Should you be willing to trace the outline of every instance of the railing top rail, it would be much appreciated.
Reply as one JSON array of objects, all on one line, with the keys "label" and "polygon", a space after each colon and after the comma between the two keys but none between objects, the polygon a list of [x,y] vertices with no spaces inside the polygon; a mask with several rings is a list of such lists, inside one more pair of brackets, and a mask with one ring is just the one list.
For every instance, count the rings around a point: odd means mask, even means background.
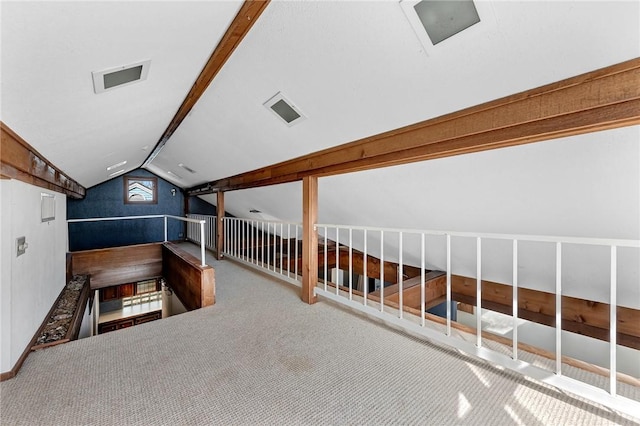
[{"label": "railing top rail", "polygon": [[560,243],[590,245],[595,245],[640,248],[640,240],[615,239],[579,237],[557,236],[545,236],[521,234],[478,233],[435,230],[404,229],[400,228],[389,228],[330,224],[316,224],[316,229],[324,228],[347,229],[367,231],[400,232],[412,234],[421,234],[441,236],[447,236],[491,239],[512,240],[539,242]]},{"label": "railing top rail", "polygon": [[67,221],[68,223],[83,222],[107,221],[120,220],[141,219],[162,218],[166,215],[139,215],[137,216],[126,216],[106,217],[75,219],[68,219]]},{"label": "railing top rail", "polygon": [[285,221],[269,220],[255,219],[245,218],[229,217],[225,217],[224,220],[230,220],[248,222],[257,222],[275,224],[293,225],[302,226],[302,223],[298,222],[289,222]]},{"label": "railing top rail", "polygon": [[163,215],[169,218],[171,218],[187,222],[196,223],[206,223],[206,221],[204,220],[193,219],[186,217],[177,216],[171,215]]},{"label": "railing top rail", "polygon": [[94,218],[72,219],[67,220],[68,223],[88,222],[107,221],[124,220],[139,219],[143,219],[164,218],[166,217],[188,222],[199,223],[207,223],[203,220],[192,219],[178,216],[168,215],[139,215],[137,216],[118,216],[114,217]]}]

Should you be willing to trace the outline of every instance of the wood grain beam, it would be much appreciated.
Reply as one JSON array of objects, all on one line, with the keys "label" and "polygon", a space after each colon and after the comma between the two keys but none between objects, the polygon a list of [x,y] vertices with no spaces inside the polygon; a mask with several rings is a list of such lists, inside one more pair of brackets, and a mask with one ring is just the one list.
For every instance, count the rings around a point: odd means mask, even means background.
[{"label": "wood grain beam", "polygon": [[[392,262],[384,261],[382,267],[384,270],[384,281],[388,283],[394,284],[398,282],[398,264]],[[370,278],[380,279],[381,272],[380,259],[367,255],[366,264],[367,262],[367,276]],[[352,250],[352,272],[360,275],[364,275],[364,253],[356,250]],[[341,247],[339,251],[339,265],[341,270],[348,271],[349,257],[348,247]],[[327,251],[327,269],[335,268],[338,264],[336,260],[336,250],[335,245]],[[406,278],[412,278],[420,275],[420,269],[407,265],[403,265],[403,276]],[[318,266],[323,269],[325,263],[324,254],[324,247],[319,247]]]},{"label": "wood grain beam", "polygon": [[[430,271],[425,274],[425,309],[429,309],[440,304],[446,300],[446,274],[441,271]],[[403,282],[403,305],[419,310],[421,303],[421,276],[416,276]],[[399,303],[399,284],[395,284],[384,288],[384,296],[385,302]],[[380,297],[380,290],[371,293],[371,296]]]},{"label": "wood grain beam", "polygon": [[71,260],[72,274],[91,275],[91,286],[92,290],[110,286],[123,284],[156,277],[162,276],[162,243],[151,243],[145,244],[79,251],[71,253]]},{"label": "wood grain beam", "polygon": [[328,176],[512,146],[632,125],[640,124],[640,57],[628,61],[439,117],[303,156],[267,167],[200,185],[189,189],[189,195],[199,195],[222,190],[235,190],[297,181],[308,175]]},{"label": "wood grain beam", "polygon": [[303,179],[303,220],[302,229],[303,233],[302,252],[302,287],[301,298],[305,303],[312,304],[316,302],[317,298],[314,293],[315,286],[318,281],[318,233],[315,227],[318,215],[318,185],[317,178],[308,176]]},{"label": "wood grain beam", "polygon": [[[609,342],[609,304],[566,296],[562,296],[562,329]],[[518,288],[518,317],[548,326],[555,327],[555,294],[526,288]],[[640,310],[617,306],[617,338],[618,344],[640,350]],[[482,280],[482,299],[481,304],[483,308],[509,315],[512,315],[512,286]],[[452,300],[476,306],[476,278],[452,275]]]},{"label": "wood grain beam", "polygon": [[216,237],[217,259],[222,260],[223,258],[225,237],[224,230],[224,218],[225,214],[224,199],[224,192],[218,192],[217,195],[216,218]]},{"label": "wood grain beam", "polygon": [[3,179],[9,178],[19,180],[29,184],[64,194],[72,198],[79,199],[84,198],[86,189],[60,170],[4,123],[0,121],[0,174]]},{"label": "wood grain beam", "polygon": [[271,0],[246,0],[208,60],[186,97],[154,148],[141,166],[145,167],[150,164],[192,109],[234,51],[238,46],[267,6]]}]

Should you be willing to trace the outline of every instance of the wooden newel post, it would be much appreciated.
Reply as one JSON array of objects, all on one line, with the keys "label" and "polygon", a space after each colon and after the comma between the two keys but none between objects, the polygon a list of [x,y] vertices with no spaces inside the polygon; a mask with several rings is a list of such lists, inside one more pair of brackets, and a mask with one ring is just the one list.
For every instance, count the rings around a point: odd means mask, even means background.
[{"label": "wooden newel post", "polygon": [[224,201],[224,192],[218,190],[217,195],[217,199],[216,234],[217,260],[223,260],[224,244],[224,218],[225,214]]},{"label": "wooden newel post", "polygon": [[311,304],[316,302],[317,298],[314,294],[314,289],[318,281],[318,234],[315,225],[317,222],[317,208],[318,192],[317,177],[310,176],[303,178],[303,222],[302,226],[303,230],[302,257],[302,277],[303,275],[301,300],[306,303]]}]

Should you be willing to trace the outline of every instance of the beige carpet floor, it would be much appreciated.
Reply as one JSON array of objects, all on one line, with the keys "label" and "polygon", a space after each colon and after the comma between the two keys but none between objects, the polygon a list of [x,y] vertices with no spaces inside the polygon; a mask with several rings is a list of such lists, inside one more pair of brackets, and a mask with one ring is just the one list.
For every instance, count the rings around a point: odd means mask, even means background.
[{"label": "beige carpet floor", "polygon": [[227,261],[218,262],[209,257],[208,262],[216,269],[217,303],[212,307],[32,353],[15,379],[0,383],[0,425],[279,425],[367,425],[400,424],[433,425],[584,425],[635,424],[632,420],[444,348],[408,336],[325,301],[309,306],[300,301],[297,288]]}]

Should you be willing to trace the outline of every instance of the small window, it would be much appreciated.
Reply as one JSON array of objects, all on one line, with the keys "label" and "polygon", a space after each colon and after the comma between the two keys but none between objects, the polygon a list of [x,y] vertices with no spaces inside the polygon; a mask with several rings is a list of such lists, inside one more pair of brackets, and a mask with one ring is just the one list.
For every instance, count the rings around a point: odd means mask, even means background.
[{"label": "small window", "polygon": [[136,285],[136,294],[141,294],[145,293],[154,292],[157,290],[157,284],[155,279],[150,279],[152,280],[147,280],[139,282]]},{"label": "small window", "polygon": [[124,204],[157,204],[157,179],[154,177],[124,177]]}]

